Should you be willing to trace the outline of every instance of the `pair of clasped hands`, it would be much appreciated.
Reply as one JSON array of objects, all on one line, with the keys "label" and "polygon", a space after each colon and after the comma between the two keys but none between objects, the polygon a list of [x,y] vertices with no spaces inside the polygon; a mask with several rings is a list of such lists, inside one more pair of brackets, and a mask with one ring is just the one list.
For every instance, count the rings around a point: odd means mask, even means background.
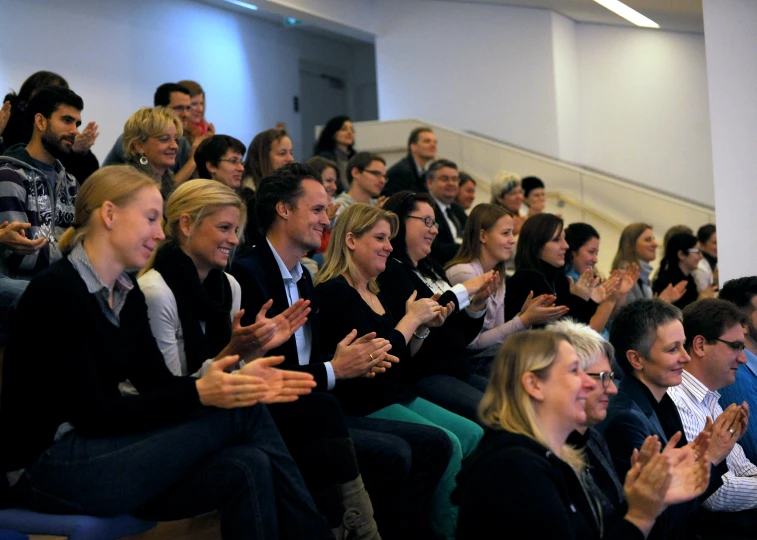
[{"label": "pair of clasped hands", "polygon": [[667,506],[691,500],[703,493],[709,484],[711,465],[718,465],[727,457],[737,442],[747,431],[749,419],[749,406],[745,402],[740,405],[732,404],[714,421],[708,417],[704,428],[695,440],[680,448],[675,448],[682,435],[679,431],[671,438],[661,453],[661,445],[656,436],[647,437],[641,449],[634,450],[631,460],[631,468],[627,475],[624,488],[628,505],[627,519],[641,528],[651,528],[654,520]]},{"label": "pair of clasped hands", "polygon": [[[230,342],[216,357],[211,366],[197,382],[197,390],[202,404],[222,408],[233,408],[251,406],[260,403],[268,404],[290,402],[297,400],[299,396],[309,394],[316,385],[314,378],[310,373],[280,369],[276,367],[284,361],[284,356],[263,356],[269,351],[282,345],[307,322],[307,317],[311,310],[309,300],[300,299],[274,318],[268,318],[266,314],[273,304],[273,299],[266,302],[259,311],[253,324],[246,326],[241,325],[244,309],[237,312],[232,321],[232,336]],[[376,332],[371,332],[357,339],[357,331],[353,330],[338,345],[331,363],[337,379],[370,376],[386,370],[386,364],[400,360],[388,353],[392,346],[388,340],[376,337]],[[237,367],[241,359],[245,363],[241,368],[232,372],[227,371]]]}]

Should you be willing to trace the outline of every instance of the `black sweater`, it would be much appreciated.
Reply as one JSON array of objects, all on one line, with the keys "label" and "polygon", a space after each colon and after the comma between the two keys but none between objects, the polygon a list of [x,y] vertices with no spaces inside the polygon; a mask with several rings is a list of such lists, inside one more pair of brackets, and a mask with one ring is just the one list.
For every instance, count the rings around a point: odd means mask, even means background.
[{"label": "black sweater", "polygon": [[578,322],[588,324],[599,306],[591,300],[586,301],[570,292],[570,283],[563,270],[542,262],[539,269],[519,270],[511,277],[507,279],[507,293],[505,297],[505,321],[509,321],[520,312],[525,301],[531,291],[535,297],[545,294],[553,294],[557,296],[555,306],[567,306],[570,310],[566,316]]},{"label": "black sweater", "polygon": [[653,293],[660,294],[669,284],[676,285],[681,281],[687,281],[686,291],[682,297],[672,304],[680,309],[684,308],[698,299],[698,291],[695,279],[690,273],[687,277],[682,271],[679,266],[674,266],[661,271],[652,286]]},{"label": "black sweater", "polygon": [[[84,282],[66,257],[33,279],[20,301],[4,360],[2,398],[0,409],[0,433],[3,471],[10,471],[29,467],[53,441],[57,428],[64,423],[72,423],[77,433],[90,437],[103,437],[147,430],[180,421],[201,406],[194,378],[174,377],[167,368],[149,327],[145,297],[135,282],[120,313],[120,328],[107,321],[94,295],[89,293]],[[127,379],[133,383],[140,395],[122,396],[117,385]]]},{"label": "black sweater", "polygon": [[[472,318],[463,310],[458,309],[457,299],[453,291],[448,291],[437,300],[444,306],[450,301],[454,302],[456,311],[450,315],[440,328],[431,328],[431,332],[420,350],[413,358],[412,367],[406,371],[411,378],[420,378],[427,375],[438,374],[445,374],[464,379],[469,375],[467,360],[468,356],[467,345],[480,333],[485,317]],[[407,262],[402,262],[390,256],[385,271],[377,277],[384,302],[396,320],[400,320],[406,313],[406,302],[413,291],[417,291],[417,299],[433,297],[433,292],[414,271]]]},{"label": "black sweater", "polygon": [[[578,477],[570,467],[546,448],[528,437],[500,430],[488,430],[474,453],[464,461],[457,480],[458,486],[451,498],[460,505],[456,539],[461,540],[492,538],[492,531],[500,531],[500,537],[511,539],[540,539],[591,540],[600,538],[600,531]],[[604,539],[643,539],[643,533],[626,519],[605,525]]]},{"label": "black sweater", "polygon": [[368,305],[344,277],[340,276],[319,285],[315,289],[315,299],[324,323],[321,329],[321,339],[324,347],[335,350],[338,343],[353,329],[357,329],[359,336],[375,331],[379,337],[389,340],[392,346],[390,353],[401,359],[384,373],[378,374],[373,378],[359,378],[338,382],[333,392],[340,401],[347,414],[363,415],[368,414],[394,403],[405,403],[416,397],[409,388],[402,376],[412,362],[404,335],[395,329],[396,321],[379,294],[379,300],[386,311],[385,315],[379,315]]}]

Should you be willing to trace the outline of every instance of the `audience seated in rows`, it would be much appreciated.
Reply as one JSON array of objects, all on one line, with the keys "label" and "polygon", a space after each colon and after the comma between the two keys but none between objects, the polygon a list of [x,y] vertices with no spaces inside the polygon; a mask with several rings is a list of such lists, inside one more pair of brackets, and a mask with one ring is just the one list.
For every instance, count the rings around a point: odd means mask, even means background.
[{"label": "audience seated in rows", "polygon": [[407,312],[398,319],[389,310],[377,283],[377,276],[385,270],[392,249],[391,238],[397,233],[399,222],[396,215],[378,208],[359,203],[350,206],[340,216],[336,223],[324,266],[316,279],[315,299],[323,319],[330,322],[322,327],[322,337],[328,349],[336,347],[345,334],[356,328],[359,334],[374,332],[392,343],[392,352],[399,360],[397,364],[386,363],[386,373],[367,379],[353,379],[336,386],[335,391],[347,412],[358,415],[397,421],[409,427],[419,424],[436,427],[444,431],[449,438],[454,452],[440,483],[441,469],[430,476],[427,470],[429,463],[415,462],[417,481],[426,478],[433,482],[415,496],[416,515],[408,518],[413,522],[429,523],[428,502],[438,482],[430,524],[444,538],[454,539],[457,512],[448,500],[463,458],[474,450],[482,434],[481,428],[475,423],[417,396],[413,389],[411,378],[405,375],[426,341],[422,338],[428,327],[440,327],[453,309],[452,305],[443,306],[431,298],[417,298],[415,291],[406,300]]},{"label": "audience seated in rows", "polygon": [[[586,423],[585,403],[587,396],[598,385],[581,368],[581,364],[568,336],[552,331],[528,331],[511,335],[500,350],[480,409],[482,418],[488,429],[477,451],[467,459],[459,476],[455,498],[460,505],[457,539],[484,538],[505,525],[516,538],[620,539],[645,538],[667,504],[666,497],[673,482],[672,457],[659,453],[660,443],[651,437],[646,440],[626,477],[623,490],[628,507],[623,518],[605,522],[599,504],[580,478],[586,466],[583,454],[566,442],[570,434]],[[706,486],[707,468],[700,464],[700,489]],[[697,495],[695,491],[684,494],[688,499]]]},{"label": "audience seated in rows", "polygon": [[[34,125],[34,115],[29,113],[28,106],[31,99],[43,88],[47,86],[55,86],[68,89],[69,85],[63,77],[55,73],[47,71],[39,71],[28,77],[20,87],[18,94],[12,92],[5,96],[3,110],[0,110],[0,156],[16,144],[28,145],[32,137]],[[65,170],[82,183],[100,166],[98,160],[91,150],[99,134],[97,122],[90,121],[76,136],[69,152],[58,157]]]},{"label": "audience seated in rows", "polygon": [[[172,110],[180,120],[182,126],[186,126],[191,114],[191,99],[189,90],[182,86],[174,83],[164,83],[156,89],[153,100],[153,107],[164,107]],[[194,153],[202,138],[198,137],[191,143],[186,137],[181,136],[178,141],[178,149],[171,170],[177,185],[196,176],[196,165],[194,159]],[[116,139],[113,147],[103,161],[103,165],[126,164],[131,158],[126,154],[127,150],[123,142],[123,134]]]},{"label": "audience seated in rows", "polygon": [[426,184],[425,177],[428,167],[436,158],[437,146],[437,139],[432,129],[427,127],[419,127],[412,130],[409,136],[407,145],[408,155],[393,165],[387,172],[387,183],[383,190],[382,195],[390,196],[400,191],[427,192],[428,188]]},{"label": "audience seated in rows", "polygon": [[[59,242],[65,257],[33,281],[22,298],[5,354],[0,429],[14,444],[3,444],[0,450],[16,501],[43,513],[81,513],[105,517],[128,512],[145,519],[174,520],[220,509],[222,535],[227,538],[334,538],[318,512],[298,470],[263,403],[279,393],[259,377],[242,372],[231,374],[224,369],[239,361],[235,355],[216,361],[201,378],[174,376],[166,366],[150,330],[144,295],[125,270],[143,267],[164,236],[160,226],[164,203],[154,180],[126,166],[101,168],[86,182],[77,198],[74,221]],[[47,327],[45,339],[39,339],[39,317],[41,305],[66,311]],[[117,386],[128,379],[140,393],[123,396]]]},{"label": "audience seated in rows", "polygon": [[495,284],[495,291],[487,300],[487,309],[481,333],[467,346],[473,354],[471,361],[473,372],[488,378],[491,362],[507,336],[511,333],[524,330],[536,324],[544,324],[567,314],[568,308],[564,306],[554,306],[555,295],[528,296],[519,313],[505,323],[504,314],[505,288],[504,263],[511,255],[514,244],[512,216],[501,206],[489,204],[480,204],[473,209],[466,224],[462,244],[457,254],[446,266],[446,276],[451,284],[455,285],[493,270],[499,272],[499,282]]},{"label": "audience seated in rows", "polygon": [[[233,262],[231,272],[242,288],[243,325],[253,324],[255,315],[272,298],[271,317],[276,316],[300,298],[314,302],[313,282],[300,264],[303,253],[319,247],[323,231],[329,222],[326,213],[328,198],[317,172],[307,165],[294,163],[283,166],[261,182],[257,195],[257,211],[261,226],[266,233],[264,240]],[[376,506],[376,517],[382,529],[395,530],[412,525],[395,521],[392,509],[402,488],[417,471],[413,466],[419,452],[425,452],[429,460],[442,460],[442,471],[449,457],[446,446],[432,456],[429,451],[440,448],[438,443],[425,448],[424,444],[431,439],[446,441],[445,434],[433,427],[405,429],[395,421],[351,416],[347,419],[361,471],[365,474],[366,485]],[[334,401],[341,415],[338,402],[329,391],[347,380],[363,377],[373,377],[385,371],[384,362],[397,362],[397,357],[390,354],[392,343],[373,332],[358,336],[356,329],[343,336],[336,348],[327,346],[323,340],[323,326],[330,323],[321,319],[318,305],[311,304],[312,309],[307,323],[286,342],[269,353],[284,356],[284,367],[314,374],[320,396]],[[309,469],[314,471],[345,468],[351,462],[342,455],[334,454],[325,459],[318,459],[307,453],[300,458],[293,452],[298,463],[313,463]],[[303,436],[297,431],[289,435],[286,422],[276,420],[285,440]],[[359,474],[353,459],[354,475]]]}]

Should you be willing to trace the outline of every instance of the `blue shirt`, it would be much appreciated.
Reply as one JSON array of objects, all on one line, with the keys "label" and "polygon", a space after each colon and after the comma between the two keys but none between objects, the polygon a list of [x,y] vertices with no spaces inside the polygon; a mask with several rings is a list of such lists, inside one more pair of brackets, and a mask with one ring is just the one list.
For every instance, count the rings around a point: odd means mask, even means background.
[{"label": "blue shirt", "polygon": [[[739,404],[746,401],[751,411],[757,411],[757,356],[746,348],[744,352],[747,360],[746,364],[739,367],[736,374],[736,379],[733,384],[719,390],[720,397],[719,402],[723,409],[733,403]],[[739,441],[748,459],[757,464],[757,422],[750,420],[747,432]]]},{"label": "blue shirt", "polygon": [[[285,264],[270,241],[266,238],[283,279],[287,295],[288,301],[290,306],[300,299],[297,283],[302,277],[304,271],[302,265],[298,262],[291,270],[287,268]],[[299,365],[305,365],[309,364],[312,351],[312,334],[310,322],[308,322],[296,331],[294,335],[297,348],[298,358]],[[330,391],[335,385],[335,377],[333,368],[330,362],[324,363],[327,376],[327,387]]]}]

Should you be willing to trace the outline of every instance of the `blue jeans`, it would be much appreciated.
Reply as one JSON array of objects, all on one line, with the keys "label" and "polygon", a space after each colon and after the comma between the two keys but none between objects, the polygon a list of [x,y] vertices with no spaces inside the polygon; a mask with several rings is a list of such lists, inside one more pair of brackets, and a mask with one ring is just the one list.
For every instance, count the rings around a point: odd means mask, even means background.
[{"label": "blue jeans", "polygon": [[8,331],[10,324],[10,317],[22,294],[28,285],[30,281],[14,279],[0,273],[0,333],[4,333]]},{"label": "blue jeans", "polygon": [[376,520],[383,538],[397,540],[431,538],[430,521],[432,501],[439,482],[446,470],[453,452],[453,444],[445,432],[435,426],[377,418],[347,416],[346,420],[354,443],[364,482],[373,503]]},{"label": "blue jeans", "polygon": [[289,454],[266,408],[262,405],[231,410],[206,409],[181,423],[146,432],[104,437],[88,437],[71,431],[45,451],[21,479],[24,502],[33,509],[50,513],[78,513],[103,516],[131,513],[142,518],[163,521],[187,518],[216,509],[220,511],[223,539],[333,538],[324,518],[318,513],[296,466]]},{"label": "blue jeans", "polygon": [[472,454],[483,436],[483,429],[473,422],[421,398],[417,398],[406,404],[394,404],[373,413],[368,417],[418,424],[435,427],[443,431],[452,443],[452,456],[438,484],[434,497],[431,525],[435,532],[448,540],[454,540],[457,520],[458,508],[451,503],[450,496],[456,485],[456,478],[461,468],[463,458]]},{"label": "blue jeans", "polygon": [[471,375],[464,381],[448,375],[432,375],[419,379],[414,388],[419,397],[423,398],[463,417],[483,425],[478,416],[478,407],[488,383],[487,379],[478,375]]}]

